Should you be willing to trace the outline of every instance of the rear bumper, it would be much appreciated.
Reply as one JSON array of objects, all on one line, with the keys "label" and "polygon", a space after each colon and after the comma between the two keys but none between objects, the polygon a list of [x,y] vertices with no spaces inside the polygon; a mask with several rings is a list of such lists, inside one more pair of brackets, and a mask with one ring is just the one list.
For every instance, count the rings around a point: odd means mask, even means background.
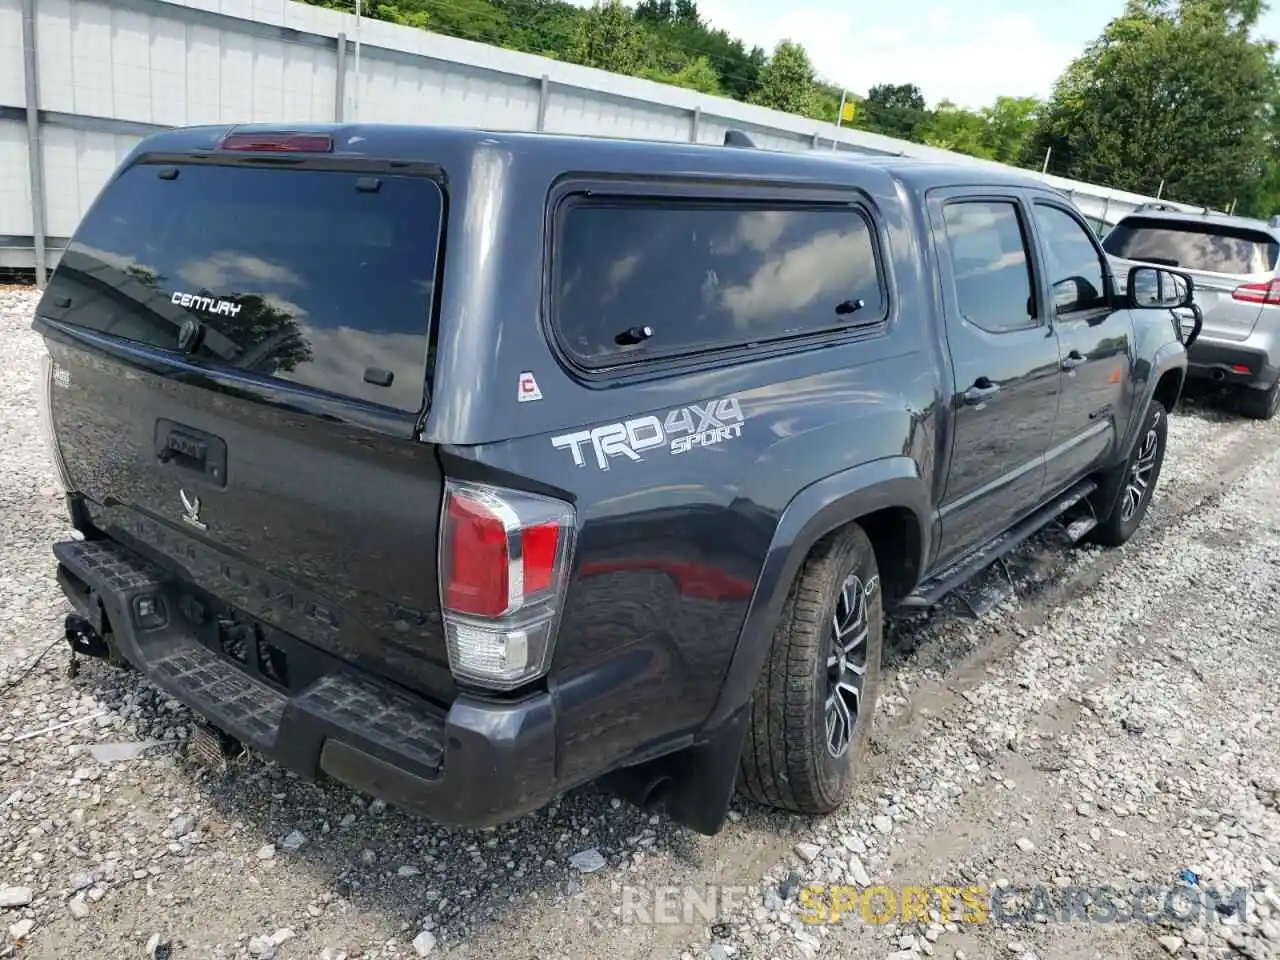
[{"label": "rear bumper", "polygon": [[1233,385],[1261,388],[1269,387],[1280,374],[1280,336],[1268,329],[1255,329],[1250,337],[1242,341],[1222,339],[1203,334],[1193,343],[1188,353],[1188,375],[1195,378]]},{"label": "rear bumper", "polygon": [[54,545],[59,581],[73,607],[102,633],[110,629],[115,646],[149,680],[210,721],[305,778],[324,774],[404,809],[453,826],[476,827],[501,823],[542,807],[560,791],[555,774],[556,721],[551,696],[543,693],[510,705],[461,694],[447,710],[333,658],[301,687],[287,691],[259,679],[202,643],[183,605],[181,584],[143,558],[112,540],[62,542]]}]

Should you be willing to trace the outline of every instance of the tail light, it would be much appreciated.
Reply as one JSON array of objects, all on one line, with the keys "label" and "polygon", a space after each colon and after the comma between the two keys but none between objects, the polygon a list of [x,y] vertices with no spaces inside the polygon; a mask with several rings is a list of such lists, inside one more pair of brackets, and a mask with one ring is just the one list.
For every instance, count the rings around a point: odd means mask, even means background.
[{"label": "tail light", "polygon": [[563,501],[486,485],[448,481],[446,485],[441,523],[439,568],[442,612],[451,668],[456,677],[496,689],[511,689],[542,675],[548,668],[576,534],[575,508]]},{"label": "tail light", "polygon": [[52,392],[56,376],[66,376],[66,371],[59,368],[51,356],[46,352],[41,362],[40,382],[38,386],[38,403],[41,427],[45,442],[57,474],[59,483],[64,493],[71,492],[73,488],[67,467],[59,446],[53,424],[52,409]]},{"label": "tail light", "polygon": [[1246,284],[1237,287],[1231,292],[1234,300],[1265,305],[1280,305],[1280,279],[1273,279],[1272,281]]}]

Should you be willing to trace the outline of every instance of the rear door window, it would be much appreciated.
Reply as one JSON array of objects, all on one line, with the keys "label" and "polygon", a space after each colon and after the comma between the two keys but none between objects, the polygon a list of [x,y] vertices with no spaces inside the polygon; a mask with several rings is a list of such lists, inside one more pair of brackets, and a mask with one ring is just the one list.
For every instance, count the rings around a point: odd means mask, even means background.
[{"label": "rear door window", "polygon": [[1280,244],[1265,232],[1223,225],[1130,217],[1117,224],[1103,241],[1103,249],[1114,256],[1196,271],[1238,275],[1264,273],[1274,270],[1280,251]]},{"label": "rear door window", "polygon": [[792,204],[608,198],[571,200],[561,209],[555,243],[552,314],[558,338],[577,363],[589,367],[745,345],[883,322],[887,307],[870,221],[860,210],[847,205],[819,207]]},{"label": "rear door window", "polygon": [[43,315],[151,346],[176,350],[179,330],[188,318],[203,322],[205,332],[196,359],[407,411],[423,406],[429,330],[443,202],[438,184],[427,178],[209,164],[132,166],[106,188],[65,252],[41,307]]}]

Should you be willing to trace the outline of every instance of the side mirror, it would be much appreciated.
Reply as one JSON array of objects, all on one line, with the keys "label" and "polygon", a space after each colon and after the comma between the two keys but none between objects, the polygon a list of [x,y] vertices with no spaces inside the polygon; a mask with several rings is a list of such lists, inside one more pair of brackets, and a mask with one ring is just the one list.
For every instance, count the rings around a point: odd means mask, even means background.
[{"label": "side mirror", "polygon": [[1127,306],[1132,309],[1170,309],[1191,307],[1194,297],[1194,282],[1189,275],[1164,268],[1149,266],[1134,266],[1129,271],[1127,285]]},{"label": "side mirror", "polygon": [[1085,278],[1078,276],[1070,276],[1053,283],[1051,290],[1055,309],[1058,313],[1085,305],[1098,298],[1098,292]]}]

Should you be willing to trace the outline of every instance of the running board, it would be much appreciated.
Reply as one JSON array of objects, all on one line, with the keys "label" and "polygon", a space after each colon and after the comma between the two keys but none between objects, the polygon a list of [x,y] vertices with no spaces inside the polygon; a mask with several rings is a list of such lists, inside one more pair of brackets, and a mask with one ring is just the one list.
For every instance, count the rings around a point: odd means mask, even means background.
[{"label": "running board", "polygon": [[[1098,484],[1086,478],[1002,534],[923,581],[914,592],[903,598],[897,605],[897,611],[909,612],[929,609],[1042,530],[1095,492]],[[997,584],[977,592],[974,598],[965,600],[976,618],[1012,594],[1011,578],[1009,584]],[[1092,521],[1087,527],[1077,528],[1079,520],[1067,527],[1073,540],[1080,538],[1096,524],[1091,511],[1088,519]]]}]

